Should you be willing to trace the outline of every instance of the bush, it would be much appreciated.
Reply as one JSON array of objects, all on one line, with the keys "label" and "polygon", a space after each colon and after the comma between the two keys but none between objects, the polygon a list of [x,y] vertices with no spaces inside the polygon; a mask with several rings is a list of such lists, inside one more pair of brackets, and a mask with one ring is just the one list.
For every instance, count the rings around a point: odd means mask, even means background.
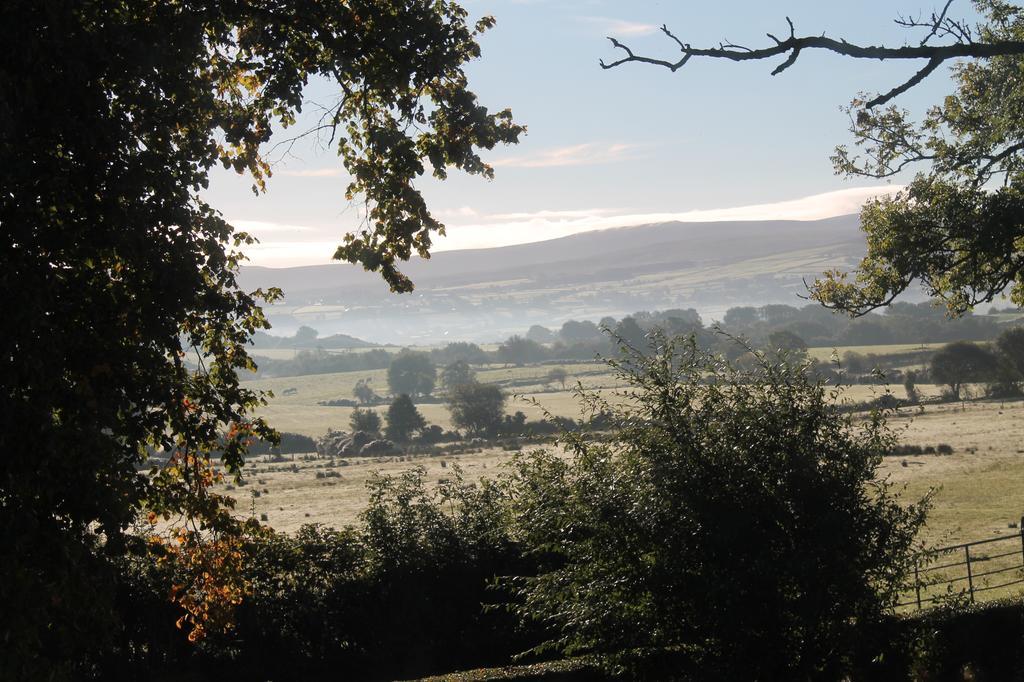
[{"label": "bush", "polygon": [[[614,415],[614,427],[606,442],[592,442],[575,433],[563,437],[574,456],[571,460],[543,452],[518,459],[510,493],[513,517],[525,544],[542,558],[541,574],[507,580],[519,599],[515,610],[530,621],[548,623],[557,630],[546,645],[568,655],[591,654],[638,671],[657,663],[655,653],[677,652],[700,670],[699,679],[839,679],[847,666],[857,638],[857,624],[874,621],[895,602],[928,502],[901,506],[887,484],[876,479],[876,466],[895,443],[879,412],[855,427],[803,369],[766,361],[744,376],[689,342],[682,345],[655,338],[662,351],[650,358],[632,352],[612,366],[628,383],[630,400],[608,403],[589,395],[591,403]],[[676,672],[687,666],[673,658]]]},{"label": "bush", "polygon": [[280,432],[281,440],[279,446],[273,446],[265,441],[256,441],[249,446],[248,451],[250,455],[281,454],[292,454],[316,452],[316,442],[311,438],[305,435],[287,432]]},{"label": "bush", "polygon": [[506,397],[499,387],[492,384],[482,384],[474,381],[456,386],[449,392],[447,401],[452,423],[457,427],[464,429],[471,435],[493,435],[501,426],[503,422],[504,405]]},{"label": "bush", "polygon": [[350,425],[353,431],[362,431],[373,434],[379,433],[382,425],[382,421],[379,414],[376,411],[369,409],[356,408],[350,415]]}]

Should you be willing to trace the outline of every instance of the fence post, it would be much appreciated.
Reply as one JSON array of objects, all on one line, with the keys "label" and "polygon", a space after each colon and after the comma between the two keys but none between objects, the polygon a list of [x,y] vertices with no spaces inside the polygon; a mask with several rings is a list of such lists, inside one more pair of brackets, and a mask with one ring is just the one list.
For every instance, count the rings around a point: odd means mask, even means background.
[{"label": "fence post", "polygon": [[[921,597],[920,590],[919,567],[919,561],[917,557],[915,557],[914,573],[915,577],[915,585],[917,608],[921,611]],[[1022,534],[1022,543],[1024,543],[1024,534]]]},{"label": "fence post", "polygon": [[1022,547],[1022,568],[1024,568],[1024,515],[1021,515],[1020,523],[1018,527],[1020,532]]},{"label": "fence post", "polygon": [[973,580],[969,547],[965,545],[964,549],[967,569],[967,575],[969,587],[970,599],[972,604],[975,603],[973,584]]}]

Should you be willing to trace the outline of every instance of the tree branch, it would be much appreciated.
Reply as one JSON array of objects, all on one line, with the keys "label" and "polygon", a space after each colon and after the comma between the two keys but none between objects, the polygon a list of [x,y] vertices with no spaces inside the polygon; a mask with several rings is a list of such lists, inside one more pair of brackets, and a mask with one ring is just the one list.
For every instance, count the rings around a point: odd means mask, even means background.
[{"label": "tree branch", "polygon": [[865,108],[870,109],[886,103],[915,86],[921,82],[944,62],[943,58],[933,57],[925,66],[905,82],[886,93],[876,97],[865,104]]},{"label": "tree branch", "polygon": [[[660,66],[675,72],[694,57],[746,61],[761,60],[786,55],[786,59],[772,71],[772,75],[777,75],[794,64],[802,51],[818,49],[857,59],[894,60],[928,60],[928,64],[903,84],[872,100],[867,105],[868,109],[886,103],[919,83],[946,61],[961,58],[989,59],[998,56],[1024,54],[1024,41],[1003,41],[988,43],[973,43],[960,25],[946,18],[949,2],[940,15],[933,15],[932,21],[925,24],[911,21],[907,25],[923,25],[932,27],[933,33],[918,45],[895,47],[858,45],[824,36],[796,36],[792,21],[787,18],[791,34],[784,41],[768,33],[775,45],[756,49],[725,43],[713,48],[696,48],[682,41],[663,24],[661,31],[677,45],[683,56],[675,61],[639,55],[613,37],[609,38],[615,48],[625,53],[624,57],[611,62],[600,61],[600,66],[607,70],[628,63],[636,62]],[[928,45],[927,41],[932,35],[956,35],[958,42],[946,45]]]}]

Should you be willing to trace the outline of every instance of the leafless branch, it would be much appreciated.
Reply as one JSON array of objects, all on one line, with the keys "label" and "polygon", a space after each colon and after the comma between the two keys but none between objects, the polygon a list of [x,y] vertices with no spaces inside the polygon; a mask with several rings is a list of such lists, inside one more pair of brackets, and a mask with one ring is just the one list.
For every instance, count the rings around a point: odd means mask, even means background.
[{"label": "leafless branch", "polygon": [[[948,19],[949,0],[940,14],[934,14],[928,22],[902,19],[903,25],[930,28],[929,35],[918,45],[895,47],[859,45],[821,35],[797,37],[792,21],[787,17],[790,33],[784,41],[771,34],[767,35],[775,44],[764,48],[754,49],[726,42],[712,48],[698,48],[682,41],[665,26],[661,27],[662,32],[676,44],[682,54],[678,59],[672,60],[638,55],[629,47],[613,37],[609,38],[614,48],[623,52],[625,56],[611,62],[599,61],[602,68],[611,69],[627,63],[645,63],[677,71],[694,57],[747,61],[768,59],[778,56],[786,56],[785,60],[771,72],[776,75],[792,66],[804,50],[818,49],[857,59],[894,60],[928,60],[927,65],[905,82],[867,103],[869,108],[886,103],[919,83],[946,61],[962,58],[988,59],[996,56],[1024,54],[1024,41],[974,42],[969,28],[964,23]],[[930,45],[927,41],[936,36],[954,38],[955,42],[944,45]]]},{"label": "leafless branch", "polygon": [[925,66],[905,82],[886,93],[878,96],[866,103],[865,107],[869,109],[886,103],[920,83],[943,63],[943,59],[934,56]]}]

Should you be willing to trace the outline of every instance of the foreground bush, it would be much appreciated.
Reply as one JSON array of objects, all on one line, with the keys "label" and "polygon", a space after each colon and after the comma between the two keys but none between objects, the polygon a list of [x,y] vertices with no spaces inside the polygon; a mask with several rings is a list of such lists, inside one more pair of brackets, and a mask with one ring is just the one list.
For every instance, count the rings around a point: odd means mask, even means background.
[{"label": "foreground bush", "polygon": [[540,575],[510,579],[520,602],[512,608],[525,619],[555,625],[558,633],[543,646],[567,655],[595,653],[611,664],[658,678],[731,679],[838,679],[850,664],[861,629],[878,619],[894,603],[928,502],[902,507],[887,484],[875,480],[876,467],[894,443],[879,412],[855,427],[803,368],[761,361],[749,376],[739,374],[717,357],[703,353],[692,343],[678,345],[661,340],[653,358],[630,353],[612,365],[628,384],[623,408],[586,395],[591,408],[613,414],[614,432],[602,443],[569,434],[570,460],[543,453],[520,459],[511,486],[511,502],[520,540],[542,564]]},{"label": "foreground bush", "polygon": [[[494,482],[465,483],[457,469],[438,485],[428,484],[422,469],[372,480],[370,501],[358,527],[340,530],[308,525],[292,536],[252,525],[243,548],[249,593],[235,613],[236,628],[229,636],[210,636],[199,647],[183,648],[165,616],[127,618],[120,648],[97,666],[106,680],[126,670],[193,670],[218,679],[405,679],[454,670],[508,664],[517,652],[556,656],[593,655],[606,672],[625,672],[648,679],[739,680],[834,679],[880,669],[869,664],[890,638],[877,636],[902,584],[928,500],[903,508],[887,485],[874,480],[877,466],[895,444],[879,411],[855,424],[806,370],[755,355],[753,372],[741,374],[691,342],[674,344],[655,338],[652,357],[627,354],[613,365],[630,387],[614,404],[583,394],[604,436],[596,441],[581,429],[562,436],[571,456],[541,451],[518,457],[511,471]],[[158,613],[168,586],[177,580],[173,566],[142,564],[125,602],[143,606],[129,613]]]},{"label": "foreground bush", "polygon": [[290,535],[250,523],[244,550],[248,595],[234,613],[235,627],[227,636],[213,634],[197,646],[189,646],[174,628],[174,611],[164,598],[169,586],[179,580],[172,566],[141,562],[127,566],[122,587],[124,624],[116,649],[99,658],[93,669],[97,679],[148,679],[162,672],[173,677],[190,672],[205,678],[249,680],[336,679],[381,680],[404,679],[457,669],[508,663],[512,656],[541,640],[518,627],[512,615],[500,610],[485,610],[483,605],[508,596],[488,588],[496,575],[529,571],[505,530],[503,495],[495,484],[466,485],[457,467],[442,487],[428,486],[421,467],[396,477],[377,476],[371,483],[371,499],[358,527],[339,530],[311,524]]}]

